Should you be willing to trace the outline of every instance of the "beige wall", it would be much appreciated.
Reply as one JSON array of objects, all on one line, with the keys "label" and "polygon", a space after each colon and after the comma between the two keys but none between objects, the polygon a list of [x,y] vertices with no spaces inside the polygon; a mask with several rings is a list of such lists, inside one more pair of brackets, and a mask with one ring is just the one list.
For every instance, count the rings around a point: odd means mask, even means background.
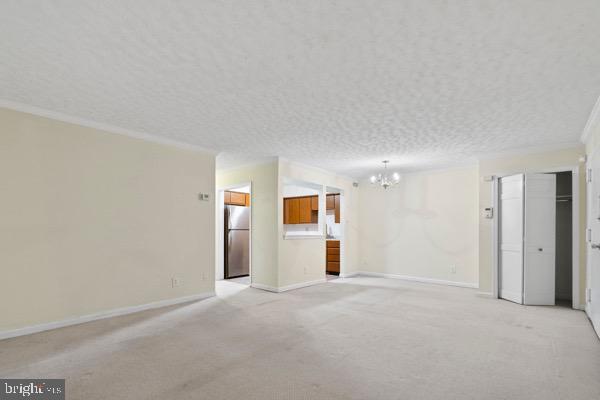
[{"label": "beige wall", "polygon": [[478,172],[477,165],[447,170],[404,174],[400,184],[387,190],[367,184],[360,184],[360,221],[360,270],[456,282],[476,285],[478,281]]},{"label": "beige wall", "polygon": [[[154,143],[0,108],[0,331],[8,330],[102,312],[113,309],[214,291],[214,203],[198,201],[198,192],[214,193],[214,155]],[[182,285],[173,289],[171,280],[175,276],[181,279]]]},{"label": "beige wall", "polygon": [[[242,167],[230,170],[221,170],[217,172],[216,185],[220,189],[251,182],[251,235],[252,239],[251,252],[252,283],[272,287],[278,287],[278,246],[277,214],[278,178],[278,163],[276,160],[270,163]],[[216,250],[222,252],[222,248]]]},{"label": "beige wall", "polygon": [[[287,178],[336,188],[343,190],[343,199],[342,218],[344,226],[344,235],[342,253],[342,273],[350,273],[357,270],[358,250],[358,189],[352,186],[352,180],[318,169],[280,159],[279,166],[279,187],[278,220],[277,224],[279,233],[279,288],[313,281],[325,278],[325,238],[283,239],[283,180]],[[321,199],[322,203],[320,208],[323,208],[325,199]]]},{"label": "beige wall", "polygon": [[483,217],[483,209],[492,206],[492,183],[484,181],[484,177],[492,175],[507,175],[516,173],[541,172],[550,168],[579,166],[579,175],[580,197],[579,202],[580,214],[579,218],[580,224],[580,304],[584,304],[585,298],[585,225],[585,206],[586,202],[585,165],[579,160],[585,153],[583,145],[578,147],[533,154],[508,156],[480,161],[479,168],[479,283],[481,292],[492,292],[492,270],[493,260],[492,255],[493,251],[492,240],[492,220]]}]

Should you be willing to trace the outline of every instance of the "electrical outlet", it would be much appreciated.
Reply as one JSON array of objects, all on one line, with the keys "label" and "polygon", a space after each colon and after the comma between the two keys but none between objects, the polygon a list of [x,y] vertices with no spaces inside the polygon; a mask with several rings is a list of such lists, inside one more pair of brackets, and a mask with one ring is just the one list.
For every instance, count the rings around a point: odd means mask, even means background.
[{"label": "electrical outlet", "polygon": [[456,274],[457,270],[455,265],[452,265],[451,268],[451,272],[452,274]]},{"label": "electrical outlet", "polygon": [[308,270],[305,266],[304,268],[304,274],[307,275],[308,274]]},{"label": "electrical outlet", "polygon": [[173,277],[172,280],[172,286],[173,288],[178,287],[182,285],[182,281],[181,278],[177,277]]}]

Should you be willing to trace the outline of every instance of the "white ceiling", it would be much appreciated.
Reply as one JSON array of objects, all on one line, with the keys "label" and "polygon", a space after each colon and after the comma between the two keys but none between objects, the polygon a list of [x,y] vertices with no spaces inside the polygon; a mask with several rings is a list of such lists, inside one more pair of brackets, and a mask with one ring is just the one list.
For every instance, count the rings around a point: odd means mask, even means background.
[{"label": "white ceiling", "polygon": [[229,167],[276,155],[357,177],[368,175],[385,158],[392,160],[392,166],[401,170],[432,168],[470,161],[482,155],[529,146],[561,146],[576,143],[600,91],[600,0],[386,1],[242,1],[50,1],[3,0],[0,7],[0,99],[7,100],[224,152],[218,158],[219,167]]}]

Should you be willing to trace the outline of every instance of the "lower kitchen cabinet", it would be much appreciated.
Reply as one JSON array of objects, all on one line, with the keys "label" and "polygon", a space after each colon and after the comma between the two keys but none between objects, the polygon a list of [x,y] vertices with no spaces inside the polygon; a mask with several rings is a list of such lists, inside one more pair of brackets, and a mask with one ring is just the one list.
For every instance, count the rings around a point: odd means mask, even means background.
[{"label": "lower kitchen cabinet", "polygon": [[340,271],[340,240],[326,240],[326,272],[330,274],[339,275]]}]

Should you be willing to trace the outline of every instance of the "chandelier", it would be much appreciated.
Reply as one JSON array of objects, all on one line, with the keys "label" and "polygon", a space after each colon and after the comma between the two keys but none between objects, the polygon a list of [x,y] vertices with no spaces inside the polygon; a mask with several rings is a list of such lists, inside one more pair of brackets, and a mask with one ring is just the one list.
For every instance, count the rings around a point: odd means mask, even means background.
[{"label": "chandelier", "polygon": [[370,177],[370,184],[378,184],[386,189],[399,183],[401,179],[401,175],[395,172],[389,177],[387,170],[387,166],[390,160],[383,160],[384,168],[384,172]]}]

